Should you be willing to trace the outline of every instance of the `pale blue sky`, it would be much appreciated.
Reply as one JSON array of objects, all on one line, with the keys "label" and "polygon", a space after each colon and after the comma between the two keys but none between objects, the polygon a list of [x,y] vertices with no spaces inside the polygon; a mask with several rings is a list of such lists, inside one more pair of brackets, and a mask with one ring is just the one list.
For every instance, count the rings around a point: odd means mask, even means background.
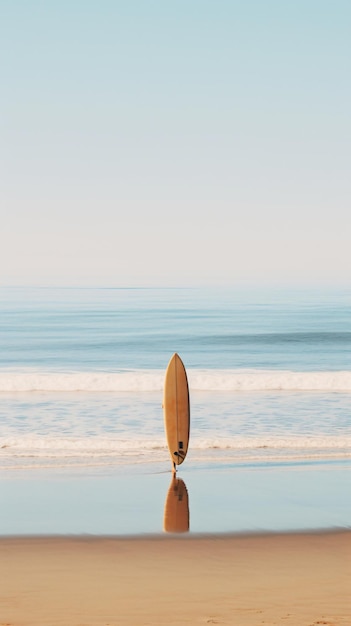
[{"label": "pale blue sky", "polygon": [[266,0],[123,0],[1,0],[0,5],[0,154],[1,176],[0,284],[182,285],[228,283],[348,283],[350,275],[351,191],[350,161],[351,151],[351,3],[347,0]]}]

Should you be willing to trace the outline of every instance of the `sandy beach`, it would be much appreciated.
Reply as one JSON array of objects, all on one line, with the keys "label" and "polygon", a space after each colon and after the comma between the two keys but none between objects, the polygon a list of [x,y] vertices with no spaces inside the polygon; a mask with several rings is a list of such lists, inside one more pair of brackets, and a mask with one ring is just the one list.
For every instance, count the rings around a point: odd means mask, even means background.
[{"label": "sandy beach", "polygon": [[0,543],[0,626],[48,626],[52,625],[87,626],[210,624],[236,624],[244,626],[286,624],[290,626],[345,625],[351,624],[351,532],[339,532],[262,535],[160,536],[132,538],[1,538]]}]

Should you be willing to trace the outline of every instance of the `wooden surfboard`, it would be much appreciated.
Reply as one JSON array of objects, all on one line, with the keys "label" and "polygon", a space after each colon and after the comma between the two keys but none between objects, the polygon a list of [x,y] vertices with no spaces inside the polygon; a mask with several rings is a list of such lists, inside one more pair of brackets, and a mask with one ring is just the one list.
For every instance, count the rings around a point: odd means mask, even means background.
[{"label": "wooden surfboard", "polygon": [[173,476],[167,495],[164,510],[164,531],[171,533],[181,533],[189,531],[189,499],[186,486],[183,480]]},{"label": "wooden surfboard", "polygon": [[173,471],[175,471],[176,465],[180,465],[185,459],[188,449],[190,429],[190,409],[188,384],[186,371],[183,362],[176,352],[170,360],[165,374],[163,403],[165,428],[167,441],[170,454],[173,464]]}]

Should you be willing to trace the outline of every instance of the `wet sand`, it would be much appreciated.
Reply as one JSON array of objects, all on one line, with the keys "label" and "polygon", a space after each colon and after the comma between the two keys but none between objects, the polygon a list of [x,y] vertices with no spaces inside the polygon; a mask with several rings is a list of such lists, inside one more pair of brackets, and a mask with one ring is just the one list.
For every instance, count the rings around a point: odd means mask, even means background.
[{"label": "wet sand", "polygon": [[201,624],[235,624],[241,626],[284,624],[290,626],[351,625],[351,531],[339,532],[259,535],[157,536],[133,538],[71,537],[0,538],[0,626],[117,626]]}]

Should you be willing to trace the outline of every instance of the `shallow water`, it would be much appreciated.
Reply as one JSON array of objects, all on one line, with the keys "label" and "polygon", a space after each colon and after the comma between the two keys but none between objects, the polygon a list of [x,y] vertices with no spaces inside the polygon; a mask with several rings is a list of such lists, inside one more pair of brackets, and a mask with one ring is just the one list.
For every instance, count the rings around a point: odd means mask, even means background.
[{"label": "shallow water", "polygon": [[168,528],[184,530],[184,514],[189,520],[187,531],[194,533],[271,532],[294,530],[314,530],[330,528],[351,528],[351,502],[348,496],[351,473],[351,461],[314,464],[304,463],[269,464],[257,462],[234,467],[229,463],[219,466],[203,462],[195,464],[189,461],[188,466],[176,476],[185,482],[179,502],[179,491],[172,494],[174,482],[165,463],[149,467],[133,466],[99,470],[53,470],[30,472],[4,473],[1,482],[2,513],[0,523],[0,535],[45,535],[68,534],[123,535],[156,534],[165,532],[166,505],[170,490],[173,503],[167,514]]}]

